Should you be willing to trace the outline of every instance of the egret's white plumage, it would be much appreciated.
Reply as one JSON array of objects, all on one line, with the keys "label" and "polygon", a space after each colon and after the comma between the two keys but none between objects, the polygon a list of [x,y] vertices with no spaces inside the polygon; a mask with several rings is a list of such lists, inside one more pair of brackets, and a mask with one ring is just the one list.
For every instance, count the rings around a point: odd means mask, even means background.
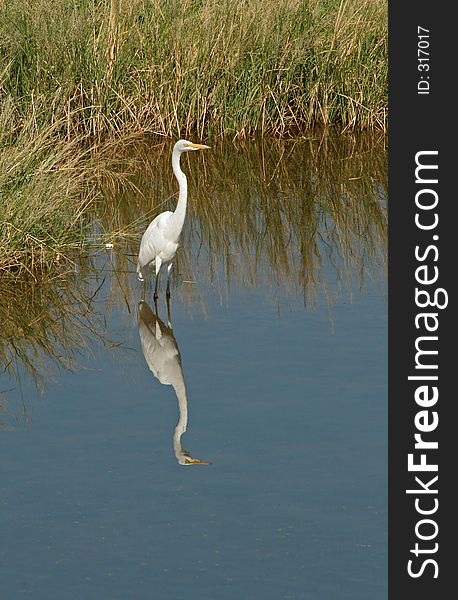
[{"label": "egret's white plumage", "polygon": [[210,148],[206,145],[193,143],[186,140],[179,140],[174,146],[172,154],[172,168],[179,185],[179,197],[175,212],[166,211],[158,215],[150,224],[143,235],[140,246],[137,268],[137,277],[141,282],[154,268],[156,276],[155,289],[155,297],[157,297],[158,278],[162,265],[167,266],[168,275],[167,280],[167,295],[169,295],[169,278],[184,222],[186,214],[187,200],[187,179],[180,166],[180,156],[184,152]]}]

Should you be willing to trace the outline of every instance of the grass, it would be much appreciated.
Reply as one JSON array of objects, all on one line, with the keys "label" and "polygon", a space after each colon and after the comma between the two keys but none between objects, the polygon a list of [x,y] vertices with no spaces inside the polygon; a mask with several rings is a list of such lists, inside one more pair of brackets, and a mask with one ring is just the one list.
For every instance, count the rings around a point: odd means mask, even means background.
[{"label": "grass", "polygon": [[385,0],[147,0],[116,0],[95,2],[90,0],[0,0],[0,98],[13,104],[20,120],[32,117],[38,127],[58,122],[68,139],[87,134],[98,137],[115,132],[153,132],[173,137],[193,134],[204,138],[218,135],[245,136],[257,133],[279,136],[294,135],[316,125],[335,125],[343,129],[386,128],[387,106],[387,4]]},{"label": "grass", "polygon": [[[133,137],[146,132],[174,138],[185,135],[200,138],[228,137],[242,141],[251,136],[294,137],[318,126],[335,126],[341,131],[386,130],[387,46],[387,8],[385,0],[175,0],[0,0],[0,274],[28,274],[39,279],[44,272],[68,270],[73,252],[86,243],[96,206],[100,215],[108,180],[113,188],[126,178],[132,162],[122,164],[122,148]],[[220,201],[216,192],[205,206],[209,216]],[[282,209],[273,199],[267,207],[273,215]],[[122,222],[122,228],[131,230],[140,217],[130,223]],[[223,235],[228,235],[232,216],[228,215]],[[213,168],[214,182],[220,182],[220,169]]]},{"label": "grass", "polygon": [[[92,192],[85,186],[84,153],[81,144],[81,138],[63,142],[56,141],[55,127],[50,126],[37,132],[30,120],[15,131],[13,127],[8,127],[6,109],[0,114],[3,118],[0,141],[0,272],[21,272],[25,269],[30,273],[47,268],[49,261],[59,260],[59,255],[75,243],[75,232],[80,230],[85,207],[91,202]],[[14,136],[14,145],[4,138]]]},{"label": "grass", "polygon": [[[0,277],[10,273],[17,278],[25,273],[38,278],[42,272],[53,270],[58,265],[60,271],[72,268],[70,257],[75,251],[85,246],[88,233],[92,227],[90,211],[102,196],[98,183],[102,176],[107,182],[114,176],[118,182],[124,180],[123,166],[110,142],[94,144],[89,135],[81,133],[68,140],[59,135],[66,122],[57,120],[51,125],[38,127],[32,116],[18,123],[14,108],[7,102],[0,109]],[[117,149],[122,145],[116,141]]]}]

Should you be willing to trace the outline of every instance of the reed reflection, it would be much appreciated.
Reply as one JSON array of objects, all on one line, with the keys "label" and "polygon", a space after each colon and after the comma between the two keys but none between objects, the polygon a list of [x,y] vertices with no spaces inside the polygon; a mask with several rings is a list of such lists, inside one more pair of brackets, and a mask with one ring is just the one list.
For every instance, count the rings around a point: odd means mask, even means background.
[{"label": "reed reflection", "polygon": [[188,415],[188,403],[179,347],[174,335],[170,315],[170,303],[167,301],[167,325],[159,318],[157,304],[155,302],[155,313],[145,301],[141,300],[138,305],[137,314],[138,327],[142,350],[146,363],[153,374],[162,385],[172,385],[178,400],[179,418],[173,432],[173,444],[175,456],[180,465],[211,464],[208,462],[192,457],[190,453],[182,448],[181,437],[187,431]]},{"label": "reed reflection", "polygon": [[[80,362],[84,363],[84,355],[98,343],[106,347],[118,346],[107,331],[101,308],[104,278],[100,277],[92,260],[88,257],[80,257],[74,271],[58,270],[41,278],[31,276],[18,278],[4,275],[0,281],[0,372],[0,422],[0,426],[14,426],[18,420],[28,420],[26,402],[18,411],[17,402],[18,396],[22,396],[21,379],[25,376],[33,381],[38,391],[43,391],[49,382],[55,378],[59,370],[77,370]],[[11,394],[16,400],[10,401]]]},{"label": "reed reflection", "polygon": [[[387,167],[384,140],[362,135],[358,137],[328,135],[300,141],[251,140],[236,145],[226,142],[215,144],[211,155],[196,156],[190,171],[188,218],[176,259],[176,271],[184,281],[211,283],[219,292],[225,293],[234,286],[241,288],[266,284],[303,297],[307,304],[316,305],[320,297],[332,302],[337,294],[363,288],[366,277],[383,283],[385,275],[387,235]],[[127,240],[127,253],[117,255],[118,271],[131,272],[145,223],[165,209],[173,210],[176,203],[176,184],[170,172],[168,144],[148,141],[126,151],[126,163],[130,153],[135,156],[137,166],[128,186],[116,189],[101,180],[108,207],[102,219],[103,230],[118,232],[117,243],[124,247]],[[189,302],[196,300],[189,286],[180,286],[175,292]]]},{"label": "reed reflection", "polygon": [[[367,278],[384,285],[387,236],[387,170],[384,140],[365,135],[355,137],[340,135],[296,141],[250,140],[235,145],[226,141],[215,144],[212,154],[195,156],[189,174],[189,212],[175,264],[177,276],[172,282],[174,294],[190,308],[198,301],[204,313],[209,289],[223,298],[232,287],[270,285],[275,301],[290,294],[302,297],[309,307],[324,301],[330,304],[338,297],[363,289]],[[94,213],[94,240],[87,239],[89,252],[83,256],[72,256],[75,267],[70,273],[56,262],[56,272],[45,279],[0,277],[0,373],[4,372],[0,387],[0,422],[9,420],[4,391],[18,387],[20,373],[31,377],[41,390],[58,368],[73,369],[79,356],[95,342],[113,346],[106,328],[106,317],[111,312],[136,313],[138,288],[134,273],[140,240],[147,222],[166,209],[174,209],[176,202],[176,183],[170,168],[170,148],[167,143],[148,141],[114,149],[122,171],[110,180],[101,163],[100,186],[105,198]],[[114,249],[107,254],[102,240],[114,242]],[[182,400],[183,424],[187,421]]]}]

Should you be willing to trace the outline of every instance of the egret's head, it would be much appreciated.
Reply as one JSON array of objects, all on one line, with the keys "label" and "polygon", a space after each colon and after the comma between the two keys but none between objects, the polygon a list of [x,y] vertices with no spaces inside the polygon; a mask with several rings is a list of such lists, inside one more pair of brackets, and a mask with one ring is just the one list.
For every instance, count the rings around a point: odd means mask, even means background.
[{"label": "egret's head", "polygon": [[211,464],[210,462],[201,460],[196,458],[191,458],[186,457],[182,462],[180,460],[180,464],[185,465],[197,465],[195,464],[206,465]]},{"label": "egret's head", "polygon": [[201,144],[196,144],[186,140],[182,139],[182,140],[177,141],[174,147],[174,152],[176,151],[180,153],[189,151],[206,149],[210,148],[209,146]]},{"label": "egret's head", "polygon": [[192,465],[201,464],[206,465],[211,464],[210,462],[201,460],[200,459],[191,457],[189,451],[183,450],[179,451],[181,452],[176,453],[176,457],[180,465]]}]

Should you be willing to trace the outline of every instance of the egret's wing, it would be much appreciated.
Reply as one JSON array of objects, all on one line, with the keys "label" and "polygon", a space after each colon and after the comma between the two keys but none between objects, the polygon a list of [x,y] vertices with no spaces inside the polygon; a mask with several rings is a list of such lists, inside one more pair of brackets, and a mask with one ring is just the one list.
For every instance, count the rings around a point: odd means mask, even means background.
[{"label": "egret's wing", "polygon": [[164,230],[170,217],[173,213],[170,211],[165,211],[156,217],[150,224],[143,235],[140,246],[139,255],[139,265],[143,267],[151,263],[162,250],[169,241],[164,236]]}]

